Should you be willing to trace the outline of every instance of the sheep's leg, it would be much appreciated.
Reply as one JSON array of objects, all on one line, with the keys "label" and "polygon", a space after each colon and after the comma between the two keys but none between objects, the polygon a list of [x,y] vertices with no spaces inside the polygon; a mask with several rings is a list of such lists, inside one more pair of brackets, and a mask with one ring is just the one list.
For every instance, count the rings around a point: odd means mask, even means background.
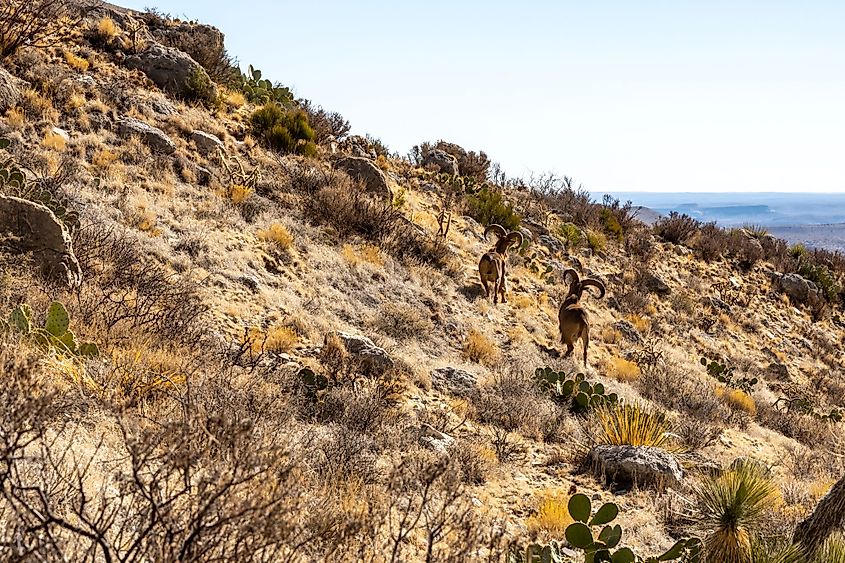
[{"label": "sheep's leg", "polygon": [[507,295],[508,289],[507,284],[506,265],[503,261],[502,267],[501,278],[502,302],[507,304]]},{"label": "sheep's leg", "polygon": [[490,292],[489,293],[488,283],[486,279],[483,275],[480,275],[480,280],[485,293],[485,298],[489,298]]},{"label": "sheep's leg", "polygon": [[589,333],[586,327],[582,334],[583,346],[584,349],[583,354],[584,367],[588,367],[588,353],[589,337]]}]

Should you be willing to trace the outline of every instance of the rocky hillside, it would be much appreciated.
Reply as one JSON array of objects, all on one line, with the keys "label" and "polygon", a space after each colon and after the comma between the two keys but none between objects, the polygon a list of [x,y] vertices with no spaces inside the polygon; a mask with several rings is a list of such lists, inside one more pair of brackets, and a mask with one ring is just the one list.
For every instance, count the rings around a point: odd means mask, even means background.
[{"label": "rocky hillside", "polygon": [[[609,198],[597,203],[565,177],[508,178],[484,153],[445,142],[423,143],[403,158],[373,138],[350,135],[348,123],[253,69],[243,75],[225,51],[223,34],[211,26],[101,4],[14,0],[0,11],[0,319],[0,364],[6,384],[0,388],[0,554],[8,561],[533,561],[532,549],[558,561],[631,561],[666,555],[660,561],[839,561],[845,547],[838,534],[840,482],[809,517],[843,472],[842,256],[792,247],[757,229],[725,231],[676,215],[645,226],[631,207]],[[560,341],[557,316],[574,278],[597,280],[579,299],[589,316],[588,366],[579,341],[571,358]],[[506,254],[507,302],[494,303],[479,283],[479,260],[497,241],[491,223],[520,234]]]}]

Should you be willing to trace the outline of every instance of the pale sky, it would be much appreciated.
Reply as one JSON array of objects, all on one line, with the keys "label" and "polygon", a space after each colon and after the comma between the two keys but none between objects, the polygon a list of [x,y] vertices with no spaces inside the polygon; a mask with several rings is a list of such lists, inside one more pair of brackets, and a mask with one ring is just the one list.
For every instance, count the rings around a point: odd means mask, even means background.
[{"label": "pale sky", "polygon": [[845,192],[845,1],[720,1],[696,2],[488,0],[406,2],[331,0],[308,2],[169,0],[128,0],[122,4],[139,10],[147,6],[215,25],[226,34],[227,47],[244,68],[251,63],[269,78],[293,88],[296,94],[346,116],[356,134],[372,134],[403,155],[418,142],[443,138],[474,150],[482,149],[511,175],[548,171],[569,175],[592,191],[780,191]]}]

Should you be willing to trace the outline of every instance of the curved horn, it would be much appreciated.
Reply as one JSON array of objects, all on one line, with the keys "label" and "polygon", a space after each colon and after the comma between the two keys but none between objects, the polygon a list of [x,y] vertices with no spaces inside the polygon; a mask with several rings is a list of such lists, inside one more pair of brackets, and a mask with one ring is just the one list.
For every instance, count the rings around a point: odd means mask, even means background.
[{"label": "curved horn", "polygon": [[580,277],[576,270],[572,269],[573,268],[569,268],[564,271],[563,276],[564,283],[571,283],[567,281],[570,275],[574,277],[572,284],[580,284]]},{"label": "curved horn", "polygon": [[[507,234],[507,240],[511,242],[511,244],[515,244],[517,248],[521,247],[524,241],[524,237],[522,233],[518,231],[512,231]],[[518,239],[518,243],[516,240],[513,239]]]},{"label": "curved horn", "polygon": [[497,224],[491,224],[485,229],[483,237],[486,239],[488,235],[491,231],[495,233],[499,239],[507,236],[507,232],[501,225]]},{"label": "curved horn", "polygon": [[605,285],[601,281],[591,278],[586,278],[581,281],[582,288],[586,287],[591,286],[598,288],[600,293],[599,292],[598,299],[604,298],[606,291]]}]

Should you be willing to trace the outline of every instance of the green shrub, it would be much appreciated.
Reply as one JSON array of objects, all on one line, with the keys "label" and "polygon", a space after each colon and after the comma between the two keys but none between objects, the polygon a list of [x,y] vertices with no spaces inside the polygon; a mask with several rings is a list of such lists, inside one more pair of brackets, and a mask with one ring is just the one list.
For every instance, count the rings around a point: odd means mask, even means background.
[{"label": "green shrub", "polygon": [[252,130],[257,139],[269,148],[284,153],[292,153],[307,156],[314,156],[316,152],[316,146],[314,142],[314,133],[309,125],[306,112],[300,109],[286,111],[276,103],[269,103],[254,112],[250,118]]},{"label": "green shrub", "polygon": [[559,225],[556,230],[556,234],[564,241],[565,241],[568,248],[576,247],[581,244],[583,236],[582,235],[582,231],[578,226],[573,223],[567,222]]},{"label": "green shrub", "polygon": [[595,252],[601,252],[605,250],[607,242],[606,237],[602,234],[597,232],[591,231],[587,231],[587,244],[589,248]]},{"label": "green shrub", "polygon": [[467,198],[468,215],[485,226],[492,224],[499,224],[509,231],[518,229],[522,218],[515,213],[513,203],[504,203],[502,193],[497,190],[485,187]]},{"label": "green shrub", "polygon": [[675,244],[680,244],[684,243],[702,227],[701,223],[695,219],[685,214],[680,214],[673,211],[668,216],[661,219],[654,225],[654,230],[656,235],[666,241]]},{"label": "green shrub", "polygon": [[188,75],[186,85],[189,99],[201,102],[206,105],[211,105],[215,103],[216,99],[216,87],[207,74],[202,68],[196,67]]},{"label": "green shrub", "polygon": [[790,256],[794,258],[798,258],[803,257],[808,255],[808,250],[805,245],[801,243],[798,243],[791,246],[788,251]]},{"label": "green shrub", "polygon": [[818,264],[818,265],[804,263],[799,268],[798,273],[815,284],[828,301],[833,301],[836,296],[841,292],[841,287],[826,266]]},{"label": "green shrub", "polygon": [[606,232],[616,238],[619,242],[623,242],[624,234],[623,229],[618,220],[609,208],[601,209],[600,216],[600,220]]}]

